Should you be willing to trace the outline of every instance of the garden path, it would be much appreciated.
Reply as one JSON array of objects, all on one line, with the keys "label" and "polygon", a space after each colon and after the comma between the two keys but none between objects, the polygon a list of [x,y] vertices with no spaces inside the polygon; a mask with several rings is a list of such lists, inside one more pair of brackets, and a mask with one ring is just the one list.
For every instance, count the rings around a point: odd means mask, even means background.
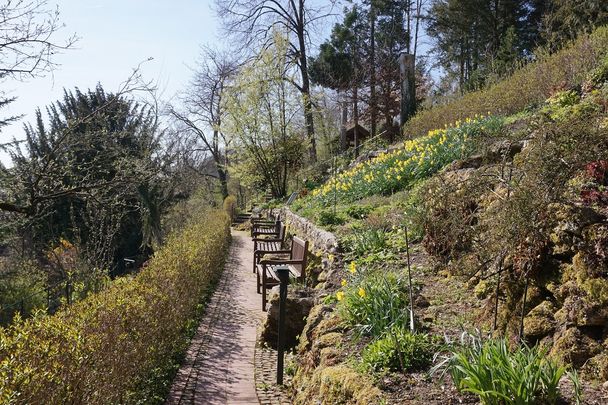
[{"label": "garden path", "polygon": [[166,403],[171,405],[184,404],[259,404],[254,379],[254,353],[256,341],[256,328],[262,321],[263,313],[260,309],[260,297],[255,290],[255,279],[251,267],[253,252],[253,245],[248,233],[232,230],[233,239],[225,269],[216,290],[208,304],[205,314],[187,352],[186,357],[174,381]]}]

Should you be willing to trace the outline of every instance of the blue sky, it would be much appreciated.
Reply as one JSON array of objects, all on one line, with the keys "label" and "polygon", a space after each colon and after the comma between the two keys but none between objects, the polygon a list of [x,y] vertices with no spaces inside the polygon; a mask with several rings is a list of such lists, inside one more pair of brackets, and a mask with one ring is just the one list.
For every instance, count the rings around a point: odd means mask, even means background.
[{"label": "blue sky", "polygon": [[[214,45],[218,42],[219,30],[212,7],[213,0],[51,0],[49,4],[58,6],[61,14],[61,20],[65,25],[56,38],[61,39],[76,33],[80,39],[73,50],[66,51],[55,59],[60,65],[52,75],[24,82],[5,82],[0,85],[8,95],[17,96],[18,100],[1,114],[25,114],[25,121],[32,120],[36,106],[41,108],[62,97],[63,88],[73,89],[77,87],[83,90],[95,87],[99,81],[107,91],[116,91],[129,76],[134,68],[150,57],[155,59],[143,64],[141,69],[145,79],[156,81],[164,99],[168,99],[185,87],[191,75],[190,67],[194,67],[202,44]],[[0,135],[0,143],[23,137],[22,122],[3,129]],[[5,164],[7,156],[0,156]]]}]

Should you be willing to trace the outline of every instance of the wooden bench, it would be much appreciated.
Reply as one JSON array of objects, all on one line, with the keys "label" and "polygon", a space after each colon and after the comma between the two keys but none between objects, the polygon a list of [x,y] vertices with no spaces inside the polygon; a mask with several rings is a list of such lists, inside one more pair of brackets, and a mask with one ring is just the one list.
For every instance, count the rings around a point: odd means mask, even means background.
[{"label": "wooden bench", "polygon": [[251,236],[255,237],[259,235],[274,234],[278,234],[280,222],[280,219],[273,220],[261,219],[252,220],[251,232]]},{"label": "wooden bench", "polygon": [[291,249],[268,252],[259,251],[263,254],[284,255],[284,257],[261,258],[256,265],[257,281],[257,292],[259,293],[261,288],[262,298],[262,310],[266,311],[267,295],[267,290],[279,284],[279,279],[276,273],[276,269],[280,267],[288,267],[290,274],[290,278],[300,281],[305,281],[308,249],[308,242],[294,236],[291,245]]},{"label": "wooden bench", "polygon": [[285,236],[286,228],[284,224],[280,222],[278,234],[274,235],[275,234],[261,233],[263,234],[256,233],[256,236],[251,239],[254,243],[253,266],[253,272],[256,273],[256,265],[264,254],[271,253],[275,253],[283,249],[285,241]]}]

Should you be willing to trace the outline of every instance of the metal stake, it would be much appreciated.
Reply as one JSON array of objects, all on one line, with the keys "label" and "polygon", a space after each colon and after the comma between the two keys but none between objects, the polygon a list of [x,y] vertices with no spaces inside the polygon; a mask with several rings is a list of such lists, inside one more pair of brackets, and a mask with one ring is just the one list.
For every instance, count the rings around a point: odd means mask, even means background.
[{"label": "metal stake", "polygon": [[277,359],[277,384],[282,386],[283,382],[284,356],[285,334],[285,310],[287,294],[287,288],[289,280],[289,270],[286,266],[275,269],[280,282],[279,299],[278,337],[277,348],[278,352]]}]

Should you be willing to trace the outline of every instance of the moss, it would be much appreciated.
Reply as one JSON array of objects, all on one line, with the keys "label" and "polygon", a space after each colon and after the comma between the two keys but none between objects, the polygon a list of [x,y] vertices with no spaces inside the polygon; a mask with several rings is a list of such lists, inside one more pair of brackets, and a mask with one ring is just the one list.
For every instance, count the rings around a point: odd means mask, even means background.
[{"label": "moss", "polygon": [[601,382],[608,381],[608,352],[605,351],[593,357],[587,361],[582,370],[584,376],[592,380],[598,380]]},{"label": "moss", "polygon": [[344,365],[322,368],[317,368],[308,384],[301,386],[304,389],[297,393],[293,403],[296,405],[300,404],[307,405],[312,403],[325,404],[359,404],[364,405],[381,403],[383,400],[382,392],[376,387],[372,385],[369,378]]},{"label": "moss", "polygon": [[492,287],[486,280],[482,280],[475,286],[474,291],[475,296],[479,299],[484,299],[489,296],[492,291]]},{"label": "moss", "polygon": [[602,349],[599,343],[584,334],[577,328],[570,328],[555,337],[555,342],[551,350],[550,354],[566,363],[572,364],[577,368],[581,366],[590,358],[600,353]]},{"label": "moss", "polygon": [[318,349],[322,349],[328,347],[341,347],[343,340],[343,334],[338,332],[333,332],[322,335],[314,343],[314,347]]},{"label": "moss", "polygon": [[541,338],[550,334],[555,328],[555,319],[553,314],[555,310],[554,306],[548,301],[543,301],[542,303],[532,309],[528,314],[524,320],[524,333],[526,337]]}]

